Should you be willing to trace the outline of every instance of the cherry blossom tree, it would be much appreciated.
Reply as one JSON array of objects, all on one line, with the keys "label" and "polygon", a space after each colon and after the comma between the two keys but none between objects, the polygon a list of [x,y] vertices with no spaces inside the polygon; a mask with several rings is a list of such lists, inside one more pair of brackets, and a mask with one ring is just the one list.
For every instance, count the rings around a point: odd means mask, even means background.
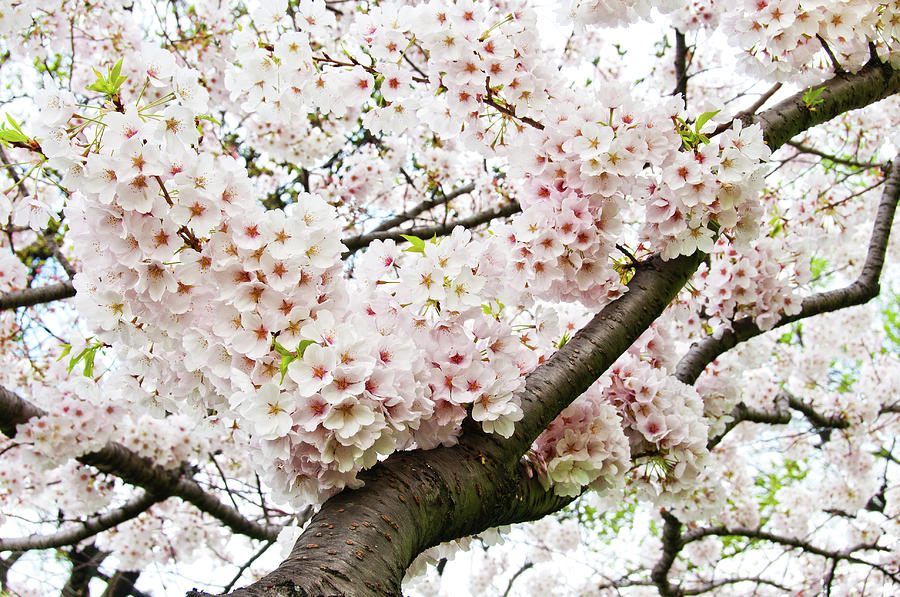
[{"label": "cherry blossom tree", "polygon": [[[900,587],[900,484],[895,439],[900,426],[900,302],[894,294],[890,234],[900,190],[900,168],[891,167],[900,145],[900,2],[819,0],[558,2],[550,9],[522,0],[423,2],[317,0],[153,2],[11,0],[0,4],[4,121],[0,133],[5,188],[0,200],[0,590],[10,595],[143,595],[167,590],[155,573],[195,564],[190,576],[206,587],[189,595],[458,595],[442,575],[455,550],[507,538],[518,546],[476,552],[472,593],[509,595],[892,594]],[[584,571],[558,579],[559,557],[586,560]],[[258,567],[280,548],[282,562]]]}]

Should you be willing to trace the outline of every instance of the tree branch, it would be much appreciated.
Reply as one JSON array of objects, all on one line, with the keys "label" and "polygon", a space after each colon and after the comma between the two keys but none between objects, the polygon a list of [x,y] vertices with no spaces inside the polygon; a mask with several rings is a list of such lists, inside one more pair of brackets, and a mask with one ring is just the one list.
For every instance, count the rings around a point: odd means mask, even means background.
[{"label": "tree branch", "polygon": [[4,539],[0,538],[0,551],[21,551],[56,548],[68,545],[74,545],[86,538],[90,537],[136,517],[164,498],[150,493],[145,493],[129,501],[121,507],[108,512],[90,517],[83,521],[72,523],[69,528],[47,535],[31,535],[27,537]]},{"label": "tree branch", "polygon": [[62,252],[60,247],[53,238],[51,234],[46,234],[44,238],[46,243],[50,249],[53,256],[66,273],[70,280],[75,277],[77,272],[71,263]]},{"label": "tree branch", "polygon": [[0,147],[0,162],[2,162],[9,176],[17,187],[21,197],[28,197],[29,192],[23,181],[10,161],[3,147]]},{"label": "tree branch", "polygon": [[520,394],[524,417],[516,426],[516,432],[511,441],[510,449],[515,449],[519,455],[524,454],[536,438],[561,411],[591,386],[662,313],[705,258],[705,254],[698,252],[690,256],[681,256],[665,262],[658,255],[641,263],[628,285],[628,291],[607,306],[571,338],[568,342],[528,376],[525,389]]},{"label": "tree branch", "polygon": [[22,556],[24,552],[14,552],[5,558],[0,558],[0,591],[6,591],[8,588],[8,573],[11,568]]},{"label": "tree branch", "polygon": [[699,595],[713,590],[717,588],[733,584],[748,582],[770,586],[781,590],[787,593],[793,592],[793,589],[773,581],[757,577],[734,577],[732,578],[724,579],[707,583],[699,587],[691,589],[685,589],[680,593],[684,596],[688,596]]},{"label": "tree branch", "polygon": [[827,441],[833,429],[846,429],[851,425],[846,418],[840,415],[827,416],[820,413],[796,396],[783,390],[775,398],[775,411],[762,411],[750,409],[742,402],[737,404],[731,413],[732,419],[726,426],[724,432],[708,440],[707,449],[712,450],[735,427],[742,422],[746,421],[774,425],[785,425],[791,422],[792,416],[789,409],[801,412],[817,431],[824,441]]},{"label": "tree branch", "polygon": [[802,413],[812,424],[816,428],[820,430],[841,429],[847,429],[850,425],[849,421],[842,415],[836,415],[826,416],[813,409],[813,407],[794,395],[783,391],[782,394],[787,397],[788,404],[791,408]]},{"label": "tree branch", "polygon": [[422,202],[411,208],[405,212],[386,219],[373,229],[370,233],[382,232],[390,230],[395,227],[418,216],[418,215],[435,207],[445,204],[462,195],[472,192],[475,188],[475,183],[469,183],[448,193],[440,193],[431,199]]},{"label": "tree branch", "polygon": [[835,156],[809,146],[789,140],[786,144],[794,148],[799,152],[814,155],[838,164],[868,169],[875,168],[885,168],[885,163],[861,162],[856,160]]},{"label": "tree branch", "polygon": [[275,543],[274,541],[270,540],[264,543],[256,552],[241,565],[237,573],[232,578],[230,582],[225,585],[223,592],[227,592],[231,590],[241,577],[245,571]]},{"label": "tree branch", "polygon": [[[525,521],[556,511],[571,502],[573,498],[560,497],[544,489],[536,478],[528,475],[526,467],[505,454],[502,440],[484,434],[471,423],[465,423],[468,428],[456,446],[396,453],[373,468],[359,473],[365,485],[358,490],[346,490],[328,500],[314,517],[286,560],[273,572],[248,587],[229,593],[233,597],[351,595],[357,596],[399,596],[401,580],[407,567],[422,550],[442,542],[476,533],[493,526]],[[191,591],[193,597],[208,594]]]},{"label": "tree branch", "polygon": [[[900,158],[895,158],[895,163],[886,179],[884,192],[876,213],[866,259],[859,277],[846,287],[809,296],[802,301],[801,311],[794,315],[783,315],[773,328],[823,313],[863,304],[878,295],[880,291],[879,280],[884,261],[885,253],[900,193]],[[738,344],[763,333],[749,316],[734,322],[731,330],[726,331],[718,338],[710,336],[694,344],[680,360],[676,369],[676,377],[684,383],[693,384],[708,364],[720,355]]]},{"label": "tree branch", "polygon": [[[421,551],[438,543],[483,531],[493,526],[540,518],[572,501],[544,489],[537,480],[527,475],[519,460],[550,420],[584,391],[658,317],[706,256],[698,253],[664,262],[656,255],[639,266],[628,285],[629,291],[606,307],[566,345],[529,375],[524,390],[519,394],[524,414],[510,440],[484,434],[472,421],[466,421],[457,446],[426,451],[398,452],[360,475],[363,488],[343,491],[326,502],[296,543],[290,557],[273,572],[249,587],[230,593],[242,597],[352,594],[357,596],[398,595],[404,571]],[[825,101],[810,115],[799,94],[757,117],[772,150],[806,128],[894,93],[900,85],[900,76],[892,68],[872,64],[858,73],[826,82]],[[366,245],[358,237],[346,245],[351,252]]]},{"label": "tree branch", "polygon": [[126,597],[130,596],[145,597],[144,593],[136,589],[135,584],[141,571],[116,571],[110,578],[104,579],[107,583],[107,587],[100,597]]},{"label": "tree branch", "polygon": [[675,59],[674,68],[676,83],[672,95],[681,95],[685,108],[687,105],[687,85],[688,81],[687,68],[687,54],[688,52],[684,33],[676,28],[675,33]]},{"label": "tree branch", "polygon": [[55,284],[13,291],[12,292],[0,294],[0,311],[50,302],[71,297],[75,295],[75,290],[71,282],[64,282]]},{"label": "tree branch", "polygon": [[876,563],[867,561],[853,555],[856,552],[865,550],[886,551],[887,548],[881,547],[876,544],[861,544],[841,550],[830,550],[813,545],[809,542],[791,537],[783,536],[758,529],[735,527],[718,526],[688,530],[682,537],[683,545],[707,536],[737,536],[766,541],[795,549],[800,549],[807,553],[830,559],[847,561],[853,563],[868,566],[881,572],[895,583],[900,585],[900,578],[897,573],[892,573],[884,566]]},{"label": "tree branch", "polygon": [[[135,453],[118,443],[109,442],[100,450],[77,457],[78,461],[96,468],[102,472],[117,476],[127,483],[141,487],[160,499],[170,496],[176,496],[193,505],[203,512],[218,520],[233,531],[255,539],[268,540],[275,539],[281,530],[279,526],[259,524],[248,519],[237,510],[221,502],[214,496],[206,492],[194,480],[183,477],[178,469],[166,469]],[[16,434],[16,426],[29,420],[46,414],[43,410],[29,403],[0,385],[0,429],[7,437],[14,438]]]},{"label": "tree branch", "polygon": [[372,232],[342,240],[347,249],[341,257],[345,259],[354,252],[367,246],[375,240],[402,240],[402,235],[410,235],[422,238],[428,238],[447,235],[457,226],[461,226],[465,228],[472,228],[498,218],[510,216],[521,211],[521,208],[517,202],[512,202],[502,206],[481,212],[477,214],[438,226],[413,228],[397,230]]},{"label": "tree branch", "polygon": [[858,73],[840,75],[830,78],[821,84],[822,91],[812,111],[803,100],[805,90],[795,94],[754,118],[748,117],[743,119],[747,125],[756,122],[762,125],[766,142],[773,151],[801,132],[851,110],[864,107],[900,91],[900,71],[873,58]]},{"label": "tree branch", "polygon": [[774,412],[759,411],[748,408],[743,402],[737,404],[731,413],[732,420],[727,423],[724,430],[720,434],[709,439],[706,449],[711,450],[716,447],[729,432],[742,422],[746,421],[773,425],[788,424],[792,418],[791,414],[788,409],[788,404],[784,395],[780,394],[775,399],[776,408]]},{"label": "tree branch", "polygon": [[68,581],[61,591],[61,597],[82,597],[88,593],[88,587],[91,579],[99,575],[99,567],[103,561],[109,554],[100,550],[92,543],[79,550],[74,545],[67,555],[72,564],[72,568]]},{"label": "tree branch", "polygon": [[515,572],[509,580],[507,587],[501,597],[507,597],[510,593],[513,584],[516,579],[523,573],[534,566],[533,562],[526,562]]},{"label": "tree branch", "polygon": [[741,111],[734,115],[731,121],[720,123],[710,136],[718,135],[731,127],[733,121],[740,120],[752,123],[752,119],[755,114],[782,86],[782,82],[777,82],[759,97],[751,106],[746,109]]},{"label": "tree branch", "polygon": [[669,584],[668,577],[669,572],[676,559],[679,552],[684,545],[681,533],[683,526],[678,519],[663,509],[661,512],[664,522],[662,537],[663,553],[651,572],[651,578],[661,597],[678,597],[682,594],[679,589]]}]

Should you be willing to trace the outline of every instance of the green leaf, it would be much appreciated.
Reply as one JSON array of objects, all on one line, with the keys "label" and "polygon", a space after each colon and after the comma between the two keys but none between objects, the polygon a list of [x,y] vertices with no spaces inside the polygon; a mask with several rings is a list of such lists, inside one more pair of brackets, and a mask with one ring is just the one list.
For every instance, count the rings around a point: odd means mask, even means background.
[{"label": "green leaf", "polygon": [[84,364],[83,373],[85,377],[93,377],[93,371],[94,361],[96,354],[97,350],[100,346],[95,346],[85,354],[84,359]]},{"label": "green leaf", "polygon": [[5,123],[0,124],[0,141],[7,145],[15,143],[30,143],[31,139],[22,131],[21,126],[11,115],[7,113],[6,118],[7,122],[13,127],[8,129]]},{"label": "green leaf", "polygon": [[211,116],[207,115],[199,115],[195,117],[195,118],[199,120],[206,120],[211,122],[219,126],[222,126],[222,122],[219,121]]},{"label": "green leaf", "polygon": [[57,362],[61,360],[67,356],[71,351],[72,347],[71,344],[64,344],[62,345],[63,349],[62,352],[57,360]]},{"label": "green leaf", "polygon": [[564,332],[560,340],[557,344],[557,349],[561,349],[566,345],[570,338],[569,334],[568,332]]},{"label": "green leaf", "polygon": [[121,86],[127,78],[127,75],[121,75],[122,64],[124,59],[119,59],[116,64],[109,68],[106,77],[95,68],[92,67],[93,73],[97,76],[97,80],[86,88],[98,92],[111,98],[117,95]]},{"label": "green leaf", "polygon": [[22,133],[22,131],[20,125],[13,119],[11,115],[7,113],[7,121],[12,125],[15,130],[21,133]]},{"label": "green leaf", "polygon": [[[71,358],[67,367],[67,372],[70,373],[78,363],[84,361],[83,366],[83,374],[87,377],[92,377],[95,357],[98,350],[103,347],[103,342],[97,342],[84,348],[77,354]],[[70,353],[71,345],[65,345],[64,352],[60,359]]]},{"label": "green leaf", "polygon": [[93,72],[97,76],[97,80],[93,83],[87,87],[87,89],[95,91],[106,94],[108,92],[108,88],[106,80],[102,73],[101,73],[92,67]]},{"label": "green leaf", "polygon": [[402,239],[403,238],[412,245],[404,250],[406,252],[418,252],[424,254],[425,241],[415,236],[409,235],[401,235]]},{"label": "green leaf", "polygon": [[298,345],[297,351],[298,358],[302,358],[304,354],[307,347],[311,345],[316,344],[316,342],[312,340],[302,340]]},{"label": "green leaf", "polygon": [[294,356],[294,353],[286,348],[276,341],[274,341],[273,346],[277,353],[283,356]]},{"label": "green leaf", "polygon": [[67,373],[71,373],[72,369],[81,361],[90,349],[90,347],[85,347],[76,355],[71,358],[68,365],[67,369]]},{"label": "green leaf", "polygon": [[112,68],[110,72],[109,81],[113,82],[119,79],[120,74],[123,61],[123,58],[120,58]]},{"label": "green leaf", "polygon": [[283,355],[281,361],[279,369],[281,375],[279,384],[283,383],[289,364],[298,358],[292,354],[287,355]]},{"label": "green leaf", "polygon": [[821,87],[817,89],[809,88],[804,94],[802,100],[808,109],[813,110],[816,105],[824,102],[824,100],[819,97],[824,91],[826,87]]},{"label": "green leaf", "polygon": [[[721,111],[719,110],[703,112],[698,118],[695,127],[695,131],[699,134],[700,131],[707,122],[718,114]],[[708,139],[704,142],[709,143]]]},{"label": "green leaf", "polygon": [[298,345],[296,352],[292,352],[287,349],[278,343],[274,341],[274,348],[281,356],[281,360],[279,370],[281,375],[279,383],[283,383],[286,373],[290,363],[301,358],[305,352],[306,348],[316,342],[312,340],[302,340]]},{"label": "green leaf", "polygon": [[29,143],[29,138],[16,130],[6,129],[5,124],[0,127],[0,141],[6,144],[21,143]]},{"label": "green leaf", "polygon": [[828,266],[828,262],[826,259],[813,256],[810,260],[810,269],[812,277],[816,279],[823,275],[826,270]]}]

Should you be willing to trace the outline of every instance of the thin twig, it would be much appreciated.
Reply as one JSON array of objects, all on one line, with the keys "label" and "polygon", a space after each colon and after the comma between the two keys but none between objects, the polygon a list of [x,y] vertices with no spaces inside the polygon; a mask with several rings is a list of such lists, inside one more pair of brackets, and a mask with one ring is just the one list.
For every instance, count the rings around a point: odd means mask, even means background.
[{"label": "thin twig", "polygon": [[347,249],[341,257],[345,259],[353,253],[367,246],[376,240],[401,240],[403,235],[414,236],[421,238],[428,238],[447,235],[456,227],[472,228],[498,218],[511,216],[521,211],[521,208],[517,202],[512,202],[498,208],[482,212],[469,217],[456,220],[449,222],[444,225],[368,233],[342,240]]},{"label": "thin twig", "polygon": [[238,581],[245,571],[276,542],[273,540],[268,540],[240,567],[238,571],[228,584],[223,589],[222,593],[229,593],[231,590]]},{"label": "thin twig", "polygon": [[732,122],[739,119],[744,120],[751,117],[782,87],[782,82],[777,82],[771,88],[761,95],[756,102],[746,109],[738,113],[730,120],[719,125],[713,132],[711,136],[720,134],[732,126]]}]

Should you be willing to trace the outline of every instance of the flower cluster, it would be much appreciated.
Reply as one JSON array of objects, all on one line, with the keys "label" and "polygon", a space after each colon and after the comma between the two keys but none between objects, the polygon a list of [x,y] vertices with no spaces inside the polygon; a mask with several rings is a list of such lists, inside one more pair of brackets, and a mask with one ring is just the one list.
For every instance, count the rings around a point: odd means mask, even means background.
[{"label": "flower cluster", "polygon": [[513,431],[513,423],[521,418],[522,412],[514,393],[524,385],[523,375],[536,365],[536,357],[500,316],[504,305],[493,298],[504,295],[501,280],[506,265],[495,251],[497,240],[475,241],[469,231],[457,228],[449,237],[420,245],[421,251],[402,258],[393,241],[374,243],[360,259],[362,281],[396,311],[400,304],[413,329],[416,346],[430,356],[419,380],[427,389],[425,395],[435,404],[435,419],[428,425],[432,436],[430,446],[445,441],[471,408],[471,415],[485,430],[509,437]]},{"label": "flower cluster", "polygon": [[743,316],[752,317],[757,326],[764,330],[771,329],[783,315],[795,315],[801,311],[801,298],[796,289],[809,281],[811,274],[808,266],[802,260],[790,259],[790,251],[784,237],[763,237],[753,242],[749,248],[740,252],[720,240],[712,253],[708,271],[701,271],[700,275],[704,285],[702,292],[705,301],[702,306],[709,317],[709,324],[718,334],[727,329],[735,318]]},{"label": "flower cluster", "polygon": [[645,225],[642,231],[647,246],[662,253],[664,258],[690,254],[697,250],[711,253],[716,228],[721,233],[733,233],[736,242],[745,243],[757,236],[762,209],[757,199],[763,183],[761,161],[769,157],[770,151],[763,141],[759,124],[743,129],[738,120],[732,127],[710,143],[702,143],[691,151],[682,151],[672,155],[671,161],[662,167],[659,179],[651,187],[645,201],[646,209]]},{"label": "flower cluster", "polygon": [[632,350],[622,356],[599,382],[602,386],[604,399],[616,408],[629,441],[635,467],[630,472],[630,483],[651,499],[665,497],[692,490],[701,478],[708,453],[706,446],[708,428],[703,419],[703,402],[695,389],[679,381]]},{"label": "flower cluster", "polygon": [[539,478],[554,490],[558,495],[577,496],[588,487],[599,491],[622,486],[631,461],[629,447],[617,409],[606,400],[599,386],[595,385],[565,409],[538,438],[532,448],[532,457],[539,466]]},{"label": "flower cluster", "polygon": [[[397,449],[451,443],[469,413],[487,431],[509,437],[522,412],[514,396],[536,359],[499,314],[503,304],[491,300],[511,292],[500,283],[506,266],[496,250],[461,229],[442,242],[424,243],[420,255],[399,260],[395,244],[376,244],[359,261],[382,263],[355,283],[342,277],[340,231],[332,208],[318,195],[303,192],[285,209],[265,210],[253,201],[254,189],[246,172],[233,158],[206,151],[194,118],[207,100],[203,93],[178,94],[191,81],[177,71],[169,76],[172,94],[167,96],[160,76],[163,100],[103,112],[73,138],[66,134],[53,158],[67,166],[66,182],[74,189],[64,208],[82,271],[75,278],[76,302],[104,342],[121,348],[122,370],[113,376],[118,384],[138,383],[139,394],[173,412],[211,411],[236,423],[265,455],[265,477],[285,498],[315,502],[355,481],[356,473]],[[136,451],[174,464],[180,457],[152,453],[152,424],[132,429]],[[86,160],[73,156],[78,143],[89,147]],[[46,125],[54,127],[66,119],[64,110]]]},{"label": "flower cluster", "polygon": [[[645,223],[640,233],[643,246],[668,259],[697,250],[711,251],[715,233],[727,233],[741,243],[756,237],[762,207],[756,199],[762,184],[760,161],[769,156],[758,125],[743,128],[738,124],[710,142],[703,134],[702,124],[691,129],[683,123],[677,99],[654,106],[642,106],[625,90],[612,90],[612,86],[597,98],[586,93],[569,99],[581,107],[574,114],[559,118],[550,130],[532,134],[537,149],[513,162],[514,169],[527,180],[518,198],[524,210],[509,227],[499,227],[496,233],[507,239],[508,251],[517,257],[511,278],[540,298],[577,300],[596,308],[622,293],[622,282],[610,259],[624,232],[626,217],[641,215]],[[598,104],[607,107],[602,112],[593,107]]]},{"label": "flower cluster", "polygon": [[728,5],[722,23],[734,35],[737,42],[744,50],[743,61],[748,70],[780,80],[797,77],[798,73],[812,69],[832,70],[831,58],[826,54],[825,45],[843,69],[854,71],[866,63],[870,56],[869,43],[874,44],[880,57],[895,60],[900,56],[898,11],[900,7],[896,2],[845,2],[838,0],[818,0],[799,2],[792,0],[746,0]]},{"label": "flower cluster", "polygon": [[61,465],[72,459],[104,448],[108,442],[117,442],[153,463],[166,468],[174,468],[207,452],[210,446],[207,435],[195,421],[184,415],[174,414],[163,419],[136,410],[126,403],[115,401],[106,391],[114,384],[107,384],[106,388],[74,375],[69,378],[60,362],[52,375],[59,378],[61,384],[53,387],[36,383],[31,387],[31,395],[40,403],[53,404],[46,414],[18,425],[17,436],[28,442],[31,450],[41,455],[48,465]]},{"label": "flower cluster", "polygon": [[[60,464],[84,454],[99,450],[115,435],[116,429],[106,421],[116,410],[116,406],[111,403],[103,406],[96,390],[92,391],[89,384],[80,384],[78,395],[71,394],[56,402],[55,408],[42,417],[35,417],[18,426],[17,433],[26,441],[30,442],[34,450],[52,461]],[[35,390],[39,393],[49,389],[36,386]]]},{"label": "flower cluster", "polygon": [[618,26],[650,17],[651,8],[665,14],[681,8],[685,4],[684,0],[667,0],[652,2],[648,0],[628,0],[615,2],[607,0],[570,0],[566,8],[568,18],[581,26],[593,25],[609,27]]},{"label": "flower cluster", "polygon": [[142,570],[152,563],[163,564],[174,560],[191,562],[204,547],[216,552],[225,548],[226,538],[219,526],[204,514],[176,499],[170,499],[154,505],[149,511],[96,536],[97,547],[116,554],[118,567],[122,570]]},{"label": "flower cluster", "polygon": [[[734,128],[711,142],[687,124],[677,99],[646,107],[622,87],[572,90],[537,57],[533,12],[515,12],[504,18],[484,4],[445,6],[435,1],[404,9],[404,19],[389,19],[383,6],[352,22],[347,32],[357,41],[338,61],[319,42],[343,27],[321,2],[300,2],[293,17],[309,25],[294,31],[282,2],[250,11],[253,26],[236,31],[215,59],[197,56],[201,64],[224,60],[226,98],[210,94],[212,74],[191,70],[165,50],[146,51],[134,70],[147,85],[132,80],[117,99],[85,119],[71,94],[47,88],[39,97],[44,118],[37,134],[42,153],[71,191],[64,210],[81,273],[75,277],[76,304],[122,363],[113,383],[133,389],[146,411],[205,412],[231,423],[265,456],[267,480],[284,496],[315,501],[356,482],[356,473],[394,450],[451,443],[468,415],[488,431],[509,437],[523,413],[514,395],[537,360],[535,346],[503,305],[528,306],[535,299],[579,301],[594,309],[621,294],[626,287],[611,257],[632,216],[645,212],[642,246],[670,257],[710,248],[714,228],[746,240],[755,234],[759,161],[768,155],[758,130]],[[434,143],[420,157],[429,182],[451,172],[440,148],[450,142],[509,160],[522,213],[485,239],[459,229],[443,241],[421,241],[402,254],[394,243],[375,243],[357,259],[353,279],[343,277],[341,227],[332,203],[349,214],[394,206],[380,182],[402,164],[387,142],[363,144],[326,178],[328,192],[295,192],[291,206],[265,211],[254,199],[271,190],[265,177],[254,180],[203,115],[215,101],[254,114],[245,124],[251,140],[273,159],[312,163],[344,148],[343,134],[357,118],[384,132],[414,113],[430,124]],[[613,486],[625,470],[622,438],[629,436],[633,447],[678,450],[693,430],[654,415],[656,409],[691,407],[670,382],[646,390],[660,402],[635,411],[628,397],[588,397],[565,415],[541,449],[551,478],[568,494],[597,481]],[[44,227],[49,210],[35,199],[20,199],[11,212],[35,230]],[[170,466],[189,453],[155,453],[137,432],[134,449]],[[52,447],[65,433],[41,431],[49,419],[23,430]],[[406,51],[424,62],[418,70],[403,66]],[[631,3],[630,16],[643,14],[646,3]],[[636,357],[630,367],[651,366]]]}]

